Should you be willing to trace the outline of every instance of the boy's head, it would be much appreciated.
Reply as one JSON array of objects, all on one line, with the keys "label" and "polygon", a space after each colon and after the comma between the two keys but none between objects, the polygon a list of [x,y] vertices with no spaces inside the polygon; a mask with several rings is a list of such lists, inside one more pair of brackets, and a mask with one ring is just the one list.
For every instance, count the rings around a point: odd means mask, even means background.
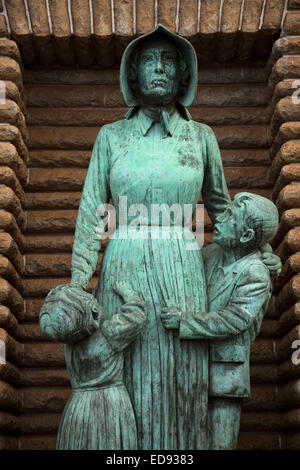
[{"label": "boy's head", "polygon": [[261,196],[245,192],[241,192],[236,195],[232,205],[222,214],[216,220],[214,236],[213,241],[226,250],[242,247],[244,251],[250,251],[261,248],[264,244],[270,241],[276,233],[278,226],[278,211],[275,205],[269,200]]}]

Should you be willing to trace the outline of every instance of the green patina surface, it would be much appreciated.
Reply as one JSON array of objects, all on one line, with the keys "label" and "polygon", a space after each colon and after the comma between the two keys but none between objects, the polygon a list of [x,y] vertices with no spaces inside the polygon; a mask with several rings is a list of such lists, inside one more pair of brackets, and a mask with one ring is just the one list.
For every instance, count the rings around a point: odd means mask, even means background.
[{"label": "green patina surface", "polygon": [[[63,414],[58,436],[57,449],[205,449],[209,447],[231,448],[236,446],[241,399],[249,394],[249,347],[257,332],[271,292],[269,270],[278,271],[281,265],[273,254],[266,255],[263,264],[259,250],[276,230],[277,214],[269,220],[266,215],[275,208],[270,202],[262,198],[254,200],[263,207],[254,225],[249,218],[253,212],[251,195],[242,202],[231,203],[224,176],[218,144],[210,127],[192,120],[186,108],[193,102],[197,83],[197,64],[194,50],[188,41],[159,26],[153,32],[134,41],[127,47],[121,62],[121,87],[125,102],[130,108],[125,119],[102,127],[96,140],[79,207],[72,258],[72,278],[70,286],[60,286],[49,293],[41,312],[41,329],[63,344],[73,392]],[[191,204],[194,210],[201,192],[209,216],[216,224],[215,244],[202,250],[197,249],[197,240],[190,240],[190,231],[181,225],[167,238],[162,235],[167,229],[160,218],[158,223],[162,236],[155,238],[149,215],[154,204],[180,205]],[[117,229],[106,249],[101,266],[98,283],[91,295],[84,291],[96,268],[101,241],[99,234],[99,206],[108,203],[111,198],[117,211]],[[146,210],[139,219],[144,237],[122,236],[122,217],[119,213],[120,196],[126,196],[128,208],[140,203]],[[132,222],[137,214],[129,211],[128,224]],[[272,228],[265,233],[264,217]]]}]

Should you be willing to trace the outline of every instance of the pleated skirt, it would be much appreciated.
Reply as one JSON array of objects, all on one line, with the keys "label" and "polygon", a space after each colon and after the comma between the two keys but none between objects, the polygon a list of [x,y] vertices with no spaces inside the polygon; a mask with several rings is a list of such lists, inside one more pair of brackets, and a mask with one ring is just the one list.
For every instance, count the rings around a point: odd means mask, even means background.
[{"label": "pleated skirt", "polygon": [[59,427],[56,446],[57,450],[132,450],[137,449],[137,443],[136,426],[134,414],[128,394],[124,386],[118,386],[100,389],[78,390],[73,392],[64,410]]},{"label": "pleated skirt", "polygon": [[[112,286],[116,280],[127,279],[146,301],[149,324],[125,352],[124,381],[132,402],[136,418],[137,430],[138,448],[148,450],[180,450],[205,449],[207,445],[208,351],[208,343],[204,340],[179,340],[178,331],[164,329],[160,317],[162,306],[177,306],[183,311],[206,311],[206,288],[203,262],[200,249],[196,249],[196,241],[187,240],[184,233],[181,238],[175,235],[165,239],[161,236],[153,239],[150,234],[145,238],[124,237],[117,233],[109,242],[102,263],[98,284],[94,293],[109,315],[120,313],[121,301],[113,292]],[[147,227],[143,230],[151,232],[151,228]]]}]

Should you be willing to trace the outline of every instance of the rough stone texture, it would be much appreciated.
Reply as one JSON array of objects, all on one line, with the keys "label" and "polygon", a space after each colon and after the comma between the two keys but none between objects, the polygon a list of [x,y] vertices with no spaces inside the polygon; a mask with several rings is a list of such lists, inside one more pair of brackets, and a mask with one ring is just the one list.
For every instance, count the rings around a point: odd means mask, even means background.
[{"label": "rough stone texture", "polygon": [[22,382],[24,386],[48,386],[52,387],[61,386],[69,386],[69,376],[66,369],[55,368],[41,369],[27,368],[29,369],[23,368],[22,371]]},{"label": "rough stone texture", "polygon": [[280,174],[273,191],[273,195],[272,196],[274,200],[276,200],[281,189],[285,186],[291,183],[291,184],[300,183],[300,166],[291,164],[282,167]]},{"label": "rough stone texture", "polygon": [[1,231],[6,232],[11,235],[14,240],[20,248],[21,249],[23,249],[24,243],[24,238],[13,214],[2,209],[0,213],[0,227]]},{"label": "rough stone texture", "polygon": [[9,187],[4,185],[0,187],[0,204],[2,208],[13,214],[21,230],[25,227],[25,216],[19,199],[12,189]]},{"label": "rough stone texture", "polygon": [[15,146],[18,153],[22,158],[25,162],[26,160],[28,155],[28,151],[21,134],[18,128],[14,126],[4,124],[0,126],[0,142],[9,142],[11,143]]},{"label": "rough stone texture", "polygon": [[49,342],[49,337],[48,337],[42,332],[41,331],[39,325],[37,324],[31,325],[33,324],[21,324],[23,325],[18,325],[18,327],[15,333],[16,339],[22,344],[30,342]]},{"label": "rough stone texture", "polygon": [[21,205],[24,206],[25,200],[25,195],[22,187],[15,173],[12,169],[7,166],[2,166],[4,167],[0,167],[0,184],[9,186],[14,192],[20,201]]},{"label": "rough stone texture", "polygon": [[222,11],[221,30],[222,33],[231,34],[237,32],[239,27],[241,8],[242,4],[242,0],[224,0]]},{"label": "rough stone texture", "polygon": [[263,22],[262,27],[263,30],[279,30],[281,24],[282,16],[284,8],[285,0],[267,0],[266,3]]},{"label": "rough stone texture", "polygon": [[19,107],[14,101],[7,99],[5,104],[0,104],[0,116],[1,122],[9,123],[10,124],[14,125],[19,128],[21,132],[24,139],[26,139],[26,127],[25,118],[23,114],[20,110]]},{"label": "rough stone texture", "polygon": [[286,122],[281,125],[277,134],[273,142],[270,153],[272,159],[274,157],[283,144],[289,141],[297,140],[300,130],[300,123],[296,122]]},{"label": "rough stone texture", "polygon": [[0,36],[3,37],[9,37],[10,35],[8,30],[7,25],[6,19],[4,15],[0,15]]},{"label": "rough stone texture", "polygon": [[[21,383],[21,373],[19,368],[12,364],[7,360],[5,364],[1,364],[0,367],[0,379],[14,386],[19,386]],[[5,433],[4,429],[3,431],[2,429],[2,433]]]},{"label": "rough stone texture", "polygon": [[89,0],[73,0],[71,3],[71,8],[73,24],[74,32],[76,36],[87,37],[91,34],[91,20],[90,15]]},{"label": "rough stone texture", "polygon": [[201,0],[200,21],[200,33],[205,34],[212,34],[218,31],[219,17],[220,6],[221,0]]},{"label": "rough stone texture", "polygon": [[56,367],[65,365],[63,350],[61,344],[47,343],[35,343],[31,344],[24,344],[24,352],[23,365],[26,367],[36,367],[51,366]]},{"label": "rough stone texture", "polygon": [[21,254],[17,245],[9,233],[1,232],[0,235],[0,250],[1,254],[6,256],[12,263],[15,267],[18,272],[18,273],[22,274],[24,270],[24,263]]},{"label": "rough stone texture", "polygon": [[179,26],[178,33],[183,36],[189,37],[193,37],[197,33],[198,13],[198,0],[181,0],[179,7]]},{"label": "rough stone texture", "polygon": [[37,0],[28,0],[28,7],[30,15],[31,23],[33,31],[36,36],[50,36],[50,31],[47,13],[46,2],[41,1]]},{"label": "rough stone texture", "polygon": [[167,27],[169,30],[175,32],[176,30],[176,2],[167,2],[159,1],[158,4],[158,23],[160,23]]},{"label": "rough stone texture", "polygon": [[263,0],[245,0],[244,7],[244,11],[242,23],[242,31],[246,33],[254,33],[259,28],[260,20],[261,13],[263,4]]},{"label": "rough stone texture", "polygon": [[4,343],[6,345],[7,359],[15,363],[20,364],[23,358],[23,345],[20,343],[14,340],[4,329],[0,328],[0,338]]},{"label": "rough stone texture", "polygon": [[121,37],[132,36],[134,31],[133,30],[133,0],[119,0],[118,2],[114,2],[114,7],[115,29],[115,33]]},{"label": "rough stone texture", "polygon": [[281,257],[283,261],[287,259],[287,257],[296,252],[299,251],[299,237],[300,233],[299,228],[292,228],[292,229],[288,231],[280,245],[276,248],[276,253]]},{"label": "rough stone texture", "polygon": [[296,141],[287,141],[281,146],[279,152],[276,154],[272,164],[271,173],[271,177],[273,181],[276,180],[281,170],[282,166],[289,164],[294,164],[299,163],[300,151],[300,143]]},{"label": "rough stone texture", "polygon": [[[57,126],[83,126],[100,126],[124,118],[126,110],[126,108],[106,108],[102,107],[88,108],[81,108],[79,107],[66,109],[64,108],[45,108],[36,107],[28,109],[27,116],[27,125]],[[269,117],[267,113],[262,113],[260,107],[229,107],[223,108],[203,106],[204,107],[191,107],[190,111],[194,120],[210,125],[230,125],[259,124],[265,124],[269,123]]]},{"label": "rough stone texture", "polygon": [[[26,144],[27,132],[24,114],[24,105],[22,97],[23,87],[20,64],[20,55],[16,45],[13,41],[4,40],[0,42],[0,78],[5,80],[6,92],[6,103],[0,105],[0,116],[3,123],[0,127],[0,166],[0,203],[1,207],[0,218],[0,322],[0,339],[5,343],[7,362],[0,366],[0,386],[1,430],[0,449],[11,449],[18,446],[16,438],[11,436],[19,432],[19,419],[10,413],[18,412],[21,404],[21,392],[13,386],[20,386],[20,367],[23,356],[23,345],[16,340],[18,322],[22,321],[24,313],[23,286],[22,276],[24,269],[24,260],[21,252],[24,242],[22,232],[25,226],[25,215],[22,207],[25,203],[25,197],[23,187],[27,181],[27,169],[24,160],[28,156]],[[18,27],[22,28],[22,18],[19,18],[20,25]],[[8,2],[8,8],[15,2]]]},{"label": "rough stone texture", "polygon": [[[10,126],[0,132],[0,145],[1,165],[11,167],[22,185],[26,182],[26,169],[23,158],[32,168],[31,188],[26,203],[29,224],[25,242],[30,276],[25,282],[26,310],[26,321],[32,323],[16,326],[16,317],[21,321],[23,313],[23,297],[18,298],[13,286],[5,279],[1,280],[2,297],[9,307],[2,307],[1,327],[26,342],[28,366],[22,370],[24,387],[32,387],[28,399],[30,414],[23,420],[22,436],[19,442],[22,449],[54,448],[57,416],[60,401],[59,390],[68,384],[63,362],[54,362],[61,352],[57,349],[45,350],[46,362],[39,355],[46,343],[36,324],[43,297],[52,286],[70,280],[62,277],[39,279],[34,277],[40,268],[55,275],[60,251],[66,259],[70,256],[74,225],[84,170],[88,164],[95,129],[112,120],[120,119],[123,105],[118,89],[117,70],[89,71],[89,76],[79,69],[75,72],[68,70],[56,74],[58,83],[63,75],[70,81],[59,90],[47,85],[39,89],[32,84],[32,93],[28,92],[30,106],[39,106],[37,110],[29,110],[30,126],[37,126],[42,122],[44,128],[33,130],[36,145],[45,145],[44,149],[37,148],[28,156],[24,142]],[[249,449],[275,449],[279,447],[279,420],[276,409],[276,362],[274,338],[278,338],[277,317],[288,311],[288,301],[297,299],[297,283],[294,279],[294,271],[298,265],[298,258],[294,256],[294,249],[299,249],[299,234],[288,234],[300,224],[299,210],[292,204],[298,204],[297,191],[290,186],[291,178],[297,177],[297,169],[284,165],[299,163],[298,150],[290,140],[299,138],[298,112],[281,99],[291,95],[293,78],[300,77],[297,58],[286,58],[281,55],[299,54],[298,38],[281,38],[273,49],[272,61],[282,58],[275,66],[269,86],[255,84],[266,80],[263,70],[253,66],[252,70],[233,67],[201,70],[199,91],[195,105],[191,110],[195,119],[213,125],[222,147],[222,156],[233,193],[241,188],[270,192],[271,184],[266,171],[269,165],[268,156],[271,135],[267,128],[269,117],[266,106],[270,103],[270,89],[273,94],[274,108],[279,100],[273,120],[273,139],[278,131],[271,153],[274,163],[273,176],[279,179],[275,187],[274,198],[281,190],[280,203],[283,211],[276,243],[285,260],[284,277],[278,283],[279,288],[286,278],[289,287],[281,292],[263,324],[259,339],[252,352],[251,378],[253,382],[262,387],[254,387],[253,398],[245,407],[239,447]],[[27,64],[36,49],[40,61],[52,63],[44,43],[37,43],[37,35],[47,34],[48,24],[41,24],[46,11],[33,10],[34,0],[27,0],[36,36],[34,48],[27,39],[27,20],[20,1],[7,0],[9,18],[14,12],[14,33],[18,39],[23,59]],[[100,64],[113,65],[124,45],[119,37],[112,40],[110,0],[93,0],[95,37],[93,57]],[[249,57],[263,45],[257,39],[256,32],[259,24],[262,1],[246,0],[242,28],[244,47],[236,48],[236,53],[245,58]],[[203,36],[208,38],[208,48],[212,47],[212,57],[222,54],[222,43],[209,35],[216,35],[220,2],[201,0],[200,33],[197,37],[201,50]],[[182,0],[179,5],[179,31],[192,39],[196,31],[196,1]],[[137,5],[137,34],[144,33],[154,26],[154,1],[138,0]],[[283,2],[266,1],[263,29],[271,36],[280,26]],[[11,206],[0,217],[0,228],[9,233],[19,247],[25,243]],[[55,60],[62,60],[64,56],[82,57],[82,46],[89,52],[91,45],[86,43],[59,42],[57,36]],[[50,2],[57,10],[54,22],[62,41],[69,38],[66,2]],[[75,35],[86,34],[88,27],[86,1],[83,15],[77,15],[73,8],[73,20]],[[223,33],[229,34],[237,20],[237,14],[228,15],[227,7],[231,2],[224,1],[221,26],[229,29]],[[297,371],[289,360],[283,360],[278,370],[284,380],[297,379]],[[16,82],[8,81],[7,96],[19,105],[22,113],[24,108]],[[117,25],[132,32],[132,3],[120,2],[120,8],[126,8],[122,20],[128,15],[128,24]],[[12,448],[17,445],[15,437],[7,436],[0,430],[0,448]],[[47,139],[46,129],[69,126],[70,136],[65,139],[51,131]],[[281,320],[285,327],[281,334],[285,336],[297,325],[298,319],[294,313],[293,320]],[[20,62],[11,47],[1,49],[4,41],[0,41],[0,54]],[[18,377],[13,364],[0,377],[4,381]],[[52,173],[54,167],[60,168],[61,199]],[[285,430],[292,426],[297,431],[297,421],[292,412],[285,420]],[[33,392],[44,393],[45,387],[55,392],[41,403]],[[291,437],[291,445],[285,437],[282,444],[295,448],[298,441],[296,431]],[[2,268],[6,276],[14,276],[9,264],[4,258]],[[37,72],[38,79],[50,83],[46,71]],[[166,18],[175,26],[174,11],[166,10]],[[74,130],[77,126],[86,151],[80,147]],[[53,413],[53,420],[47,425],[42,413]],[[15,427],[12,419],[7,415],[3,418],[11,430]],[[74,93],[75,76],[81,77],[81,84]],[[8,174],[6,178],[7,188],[12,189],[13,179]],[[52,408],[47,402],[57,395],[57,404]],[[289,0],[289,8],[296,8],[299,0]],[[51,370],[47,361],[49,356],[55,367]],[[211,232],[207,232],[206,241],[211,240]],[[61,7],[64,11],[61,17],[57,12]],[[79,129],[89,126],[89,133]],[[106,83],[98,85],[106,75]],[[240,2],[234,2],[231,12]],[[290,83],[279,81],[291,78]],[[59,275],[68,276],[67,270]],[[39,174],[40,168],[48,170]]]},{"label": "rough stone texture", "polygon": [[300,185],[298,184],[289,184],[282,189],[278,197],[278,201],[277,203],[279,207],[279,209],[290,209],[295,207],[299,207],[300,203]]},{"label": "rough stone texture", "polygon": [[282,80],[295,78],[296,80],[299,76],[300,68],[300,57],[290,56],[285,57],[281,57],[276,63],[273,68],[269,81],[270,85],[272,86]]},{"label": "rough stone texture", "polygon": [[300,383],[299,379],[297,379],[293,381],[286,384],[279,389],[279,400],[282,407],[283,408],[288,408],[297,407],[300,403]]},{"label": "rough stone texture", "polygon": [[280,100],[277,104],[275,108],[274,113],[272,117],[271,128],[272,135],[275,137],[281,124],[287,121],[300,121],[300,106],[294,104],[292,97],[287,97]]},{"label": "rough stone texture", "polygon": [[67,0],[52,0],[49,4],[54,35],[58,37],[69,37],[71,34],[70,22],[68,10],[68,4]]},{"label": "rough stone texture", "polygon": [[48,451],[51,450],[55,450],[56,438],[56,436],[52,435],[48,435],[44,436],[22,436],[19,440],[20,451],[21,450],[44,450]]},{"label": "rough stone texture", "polygon": [[284,55],[289,55],[298,54],[300,45],[300,37],[295,36],[297,37],[282,37],[275,42],[273,46],[272,51],[270,58],[272,65],[281,57]]},{"label": "rough stone texture", "polygon": [[7,11],[9,20],[13,35],[20,36],[29,35],[30,32],[27,19],[26,14],[25,6],[23,2],[18,0],[9,0],[5,3]]},{"label": "rough stone texture", "polygon": [[15,146],[10,143],[0,142],[0,162],[1,166],[7,166],[11,168],[16,174],[23,186],[27,180],[28,173],[27,168],[24,162],[20,157]]},{"label": "rough stone texture", "polygon": [[280,436],[279,432],[257,432],[253,433],[249,432],[241,432],[239,438],[238,449],[243,450],[255,451],[256,450],[280,450]]},{"label": "rough stone texture", "polygon": [[37,387],[29,388],[29,387],[23,390],[23,407],[24,413],[38,412],[55,413],[61,413],[70,395],[70,388],[66,388],[60,387],[55,389],[55,388],[49,390],[41,389]]},{"label": "rough stone texture", "polygon": [[295,12],[291,13],[287,13],[284,23],[283,28],[283,34],[288,36],[291,35],[299,35],[300,33],[300,12],[294,13]]},{"label": "rough stone texture", "polygon": [[17,61],[10,57],[0,57],[0,79],[8,81],[11,81],[15,83],[19,89],[22,89],[22,79],[20,67],[19,63]]},{"label": "rough stone texture", "polygon": [[272,244],[273,242],[273,246],[277,246],[282,240],[282,239],[287,232],[292,228],[294,228],[300,225],[300,209],[296,208],[295,208],[284,211],[283,214],[282,212],[279,228],[277,234],[274,238]]},{"label": "rough stone texture", "polygon": [[3,407],[9,411],[16,412],[20,411],[21,403],[21,396],[20,391],[13,387],[7,383],[2,381],[0,381],[0,400],[2,407]]},{"label": "rough stone texture", "polygon": [[[198,49],[200,61],[207,61],[216,54],[221,60],[230,60],[234,57],[245,58],[253,56],[267,56],[271,48],[274,34],[278,33],[283,13],[284,0],[267,0],[263,23],[264,41],[260,42],[261,35],[259,29],[262,10],[262,0],[246,0],[241,24],[243,33],[238,39],[241,47],[236,47],[235,38],[223,42],[223,38],[219,36],[220,8],[222,4],[221,30],[226,34],[236,31],[240,20],[239,10],[243,0],[224,0],[201,0],[200,15],[198,15],[198,0],[184,0],[180,2],[165,0],[140,0],[136,1],[136,19],[134,23],[134,0],[119,0],[113,3],[113,19],[110,0],[93,0],[93,21],[95,38],[91,33],[89,18],[90,14],[88,0],[81,2],[71,2],[71,19],[67,7],[67,0],[50,2],[51,19],[53,24],[53,44],[45,34],[50,29],[45,10],[45,3],[34,0],[27,2],[34,34],[30,33],[23,0],[8,0],[8,14],[12,27],[13,36],[18,41],[25,64],[32,64],[36,62],[47,65],[55,62],[61,65],[69,65],[77,63],[83,66],[89,66],[95,62],[107,66],[119,63],[122,52],[130,37],[136,34],[143,34],[150,31],[158,20],[170,29],[191,38]],[[74,41],[70,41],[71,21],[75,32]],[[3,15],[3,34],[8,35]],[[197,31],[198,21],[200,16],[200,31]],[[203,45],[209,50],[204,52]]]},{"label": "rough stone texture", "polygon": [[155,0],[139,0],[136,4],[136,31],[138,35],[145,34],[150,31],[155,27]]},{"label": "rough stone texture", "polygon": [[60,420],[61,416],[60,414],[43,414],[42,419],[39,414],[35,415],[30,414],[26,415],[23,415],[20,420],[19,427],[20,425],[20,431],[22,435],[47,434],[56,434]]},{"label": "rough stone texture", "polygon": [[2,255],[0,259],[0,275],[9,282],[16,287],[16,289],[21,293],[23,289],[22,284],[22,280],[20,276],[12,264],[6,257]]},{"label": "rough stone texture", "polygon": [[112,34],[112,23],[111,8],[111,4],[110,0],[93,0],[93,19],[94,29],[95,35],[102,37],[109,36]]},{"label": "rough stone texture", "polygon": [[14,333],[16,331],[17,325],[17,320],[9,309],[10,308],[0,305],[0,326],[1,328],[5,328],[6,331]]},{"label": "rough stone texture", "polygon": [[300,9],[300,1],[298,0],[288,0],[288,5],[287,3],[288,10],[293,9]]}]

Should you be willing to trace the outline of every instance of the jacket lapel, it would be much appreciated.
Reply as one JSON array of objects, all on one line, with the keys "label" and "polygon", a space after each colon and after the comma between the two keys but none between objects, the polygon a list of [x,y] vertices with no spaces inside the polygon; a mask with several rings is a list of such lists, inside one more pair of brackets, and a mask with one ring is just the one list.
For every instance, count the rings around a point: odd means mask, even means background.
[{"label": "jacket lapel", "polygon": [[[224,275],[223,282],[218,282],[218,286],[214,284],[214,278],[216,275],[217,267],[222,266],[223,268],[223,257],[219,256],[215,263],[212,265],[212,269],[208,271],[207,283],[209,291],[208,296],[209,310],[213,310],[216,308],[212,308],[212,304],[216,298],[221,296],[223,293],[222,299],[222,306],[225,307],[229,300],[236,285],[236,282],[240,275],[243,271],[246,266],[253,257],[257,258],[257,253],[252,253],[237,261],[232,267],[232,269],[228,269]],[[227,294],[224,294],[225,290]]]}]

